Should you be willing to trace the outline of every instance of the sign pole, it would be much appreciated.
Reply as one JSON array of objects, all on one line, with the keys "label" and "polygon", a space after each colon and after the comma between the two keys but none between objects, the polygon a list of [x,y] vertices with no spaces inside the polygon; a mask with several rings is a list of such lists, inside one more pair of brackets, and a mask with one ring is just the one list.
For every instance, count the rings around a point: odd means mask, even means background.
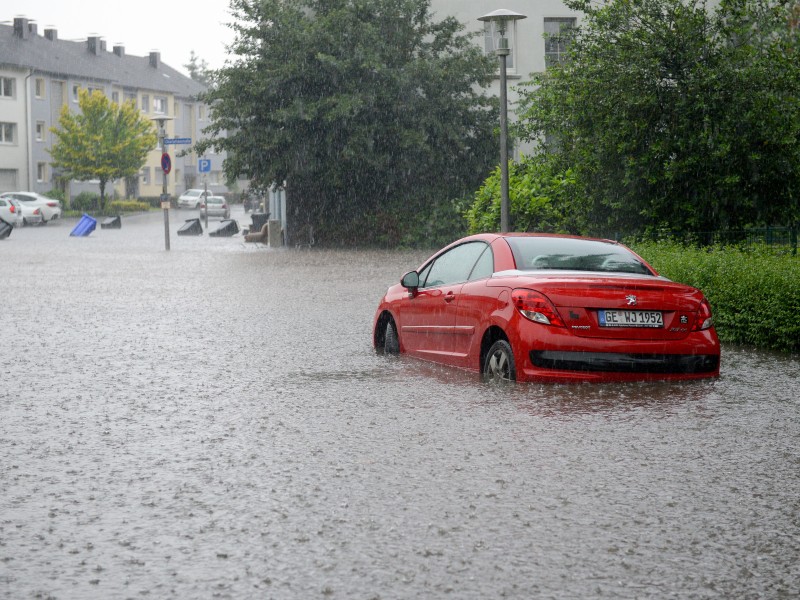
[{"label": "sign pole", "polygon": [[[161,201],[161,205],[163,210],[165,234],[165,250],[170,251],[169,219],[169,198],[167,190],[168,183],[167,178],[171,165],[168,155],[165,150],[165,146],[163,143],[163,124],[162,127],[162,163],[163,179]],[[166,156],[166,160],[163,158]]]},{"label": "sign pole", "polygon": [[208,198],[208,194],[207,177],[204,176],[204,193],[206,209],[205,214],[205,223],[206,231],[208,231],[208,217],[209,209]]},{"label": "sign pole", "polygon": [[208,202],[208,178],[207,173],[210,173],[211,161],[208,159],[198,159],[198,172],[203,173],[204,189],[204,196],[206,200],[206,207],[205,222],[206,230],[208,230],[208,211],[209,207]]},{"label": "sign pole", "polygon": [[165,239],[165,250],[170,251],[169,220],[169,209],[170,205],[168,191],[168,181],[167,177],[171,170],[171,159],[169,155],[166,151],[166,145],[172,141],[166,138],[165,124],[167,120],[171,120],[173,117],[160,116],[152,119],[157,123],[159,131],[159,142],[162,152],[161,156],[162,180],[162,193],[160,199],[164,217]]}]

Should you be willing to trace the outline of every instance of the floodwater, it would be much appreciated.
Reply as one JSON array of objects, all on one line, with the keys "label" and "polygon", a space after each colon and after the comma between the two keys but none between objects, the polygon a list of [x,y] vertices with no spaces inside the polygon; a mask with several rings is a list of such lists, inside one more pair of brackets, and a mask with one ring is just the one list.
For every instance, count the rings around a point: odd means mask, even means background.
[{"label": "floodwater", "polygon": [[195,211],[170,211],[171,251],[165,251],[163,213],[123,218],[121,230],[98,229],[87,238],[68,237],[75,221],[17,230],[0,247],[0,598],[273,598],[277,599],[510,598],[798,598],[800,580],[800,361],[795,357],[726,346],[719,380],[688,383],[499,387],[483,384],[477,376],[408,359],[377,356],[370,347],[372,314],[383,290],[424,259],[426,252],[373,252],[272,249],[243,242],[243,238],[177,237],[176,230]]}]

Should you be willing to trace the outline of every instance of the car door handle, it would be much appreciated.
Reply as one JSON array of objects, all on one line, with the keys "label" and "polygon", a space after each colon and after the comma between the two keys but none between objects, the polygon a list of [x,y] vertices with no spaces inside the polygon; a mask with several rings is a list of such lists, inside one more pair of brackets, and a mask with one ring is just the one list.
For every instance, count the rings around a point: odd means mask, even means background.
[{"label": "car door handle", "polygon": [[447,293],[444,297],[445,302],[449,303],[453,301],[455,299],[455,295],[452,291]]}]

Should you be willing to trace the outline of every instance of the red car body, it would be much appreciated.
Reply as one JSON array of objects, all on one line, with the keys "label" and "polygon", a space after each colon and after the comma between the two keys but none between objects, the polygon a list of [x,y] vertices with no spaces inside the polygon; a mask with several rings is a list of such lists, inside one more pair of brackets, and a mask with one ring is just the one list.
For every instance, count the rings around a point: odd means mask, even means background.
[{"label": "red car body", "polygon": [[399,352],[450,366],[483,372],[489,378],[550,382],[681,380],[719,376],[720,344],[712,324],[710,306],[700,290],[661,277],[643,259],[624,246],[613,241],[544,234],[481,234],[458,240],[432,256],[420,268],[405,275],[400,284],[392,286],[382,298],[374,318],[373,343],[378,351]]}]

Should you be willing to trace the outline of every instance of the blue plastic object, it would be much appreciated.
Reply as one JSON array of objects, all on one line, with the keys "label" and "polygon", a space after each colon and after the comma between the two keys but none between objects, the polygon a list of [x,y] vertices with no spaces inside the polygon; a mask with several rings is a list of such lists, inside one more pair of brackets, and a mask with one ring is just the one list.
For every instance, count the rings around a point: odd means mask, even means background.
[{"label": "blue plastic object", "polygon": [[92,233],[95,230],[97,222],[94,218],[84,213],[77,225],[75,227],[70,234],[70,236],[85,237]]}]

